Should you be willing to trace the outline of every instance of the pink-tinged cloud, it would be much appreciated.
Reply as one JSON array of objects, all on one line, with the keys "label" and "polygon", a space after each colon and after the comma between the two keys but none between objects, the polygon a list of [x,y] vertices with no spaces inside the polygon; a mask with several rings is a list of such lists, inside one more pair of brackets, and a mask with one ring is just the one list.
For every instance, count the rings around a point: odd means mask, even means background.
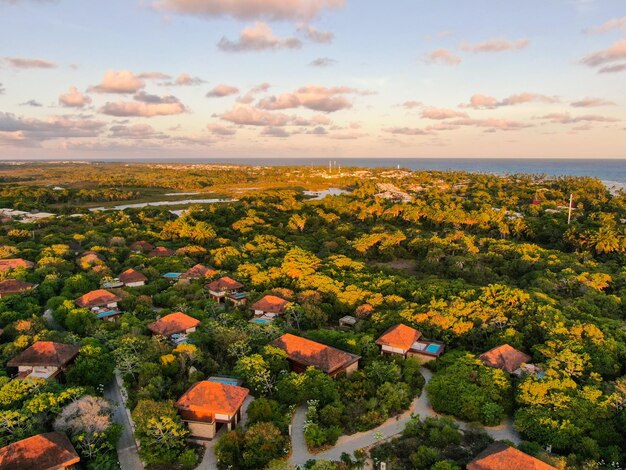
[{"label": "pink-tinged cloud", "polygon": [[262,19],[274,20],[309,21],[317,16],[324,10],[340,9],[345,4],[345,0],[157,0],[152,3],[157,9],[183,14],[212,17],[221,16],[230,16],[241,20]]},{"label": "pink-tinged cloud", "polygon": [[363,138],[368,136],[368,134],[367,133],[359,132],[351,131],[353,132],[335,133],[330,134],[327,136],[331,139],[338,140],[355,140]]},{"label": "pink-tinged cloud", "polygon": [[436,108],[430,107],[424,109],[421,114],[422,118],[436,120],[442,120],[452,118],[461,118],[468,117],[467,113],[461,112],[452,109],[440,108]]},{"label": "pink-tinged cloud", "polygon": [[290,123],[290,124],[298,126],[309,127],[313,127],[323,125],[328,125],[332,122],[327,116],[321,115],[315,115],[310,118],[294,117]]},{"label": "pink-tinged cloud", "polygon": [[236,103],[231,110],[219,116],[221,119],[240,125],[262,126],[273,127],[279,127],[287,125],[291,119],[290,117],[282,113],[274,113],[253,107],[247,104],[240,103]]},{"label": "pink-tinged cloud", "polygon": [[224,84],[219,84],[206,94],[206,97],[213,98],[219,98],[233,95],[239,93],[239,89],[236,87]]},{"label": "pink-tinged cloud", "polygon": [[105,74],[102,82],[98,85],[91,87],[89,91],[100,93],[128,94],[137,92],[145,87],[145,82],[133,73],[129,71],[116,71],[108,70]]},{"label": "pink-tinged cloud", "polygon": [[70,107],[81,108],[91,103],[92,101],[90,97],[80,92],[75,86],[71,86],[68,91],[68,92],[59,96],[59,103],[66,107]]},{"label": "pink-tinged cloud", "polygon": [[263,136],[279,138],[286,138],[291,136],[291,134],[284,129],[280,127],[265,127],[262,132],[261,135]]},{"label": "pink-tinged cloud", "polygon": [[426,127],[426,131],[430,133],[431,132],[444,131],[456,130],[461,126],[456,125],[452,125],[447,123],[437,123],[437,124]]},{"label": "pink-tinged cloud", "polygon": [[534,102],[550,104],[561,102],[559,98],[554,96],[550,96],[534,93],[525,92],[518,94],[512,95],[501,100],[497,100],[495,97],[477,94],[472,96],[469,103],[460,106],[467,108],[482,109],[494,109],[499,107],[512,106]]},{"label": "pink-tinged cloud", "polygon": [[76,118],[72,118],[64,116],[52,116],[44,120],[30,118],[18,117],[13,114],[0,112],[0,132],[5,140],[4,144],[9,145],[12,143],[16,145],[35,146],[39,145],[43,141],[65,138],[82,137],[97,137],[101,132],[106,123],[82,117]]},{"label": "pink-tinged cloud", "polygon": [[322,44],[328,44],[332,42],[334,38],[334,33],[331,32],[321,31],[312,26],[303,24],[298,27],[298,31],[311,41]]},{"label": "pink-tinged cloud", "polygon": [[455,126],[469,126],[485,128],[492,131],[500,130],[505,131],[509,131],[520,130],[525,128],[532,127],[532,125],[527,123],[506,119],[495,118],[483,119],[474,119],[469,118],[465,119],[461,119],[449,122],[450,125]]},{"label": "pink-tinged cloud", "polygon": [[175,97],[170,95],[161,97],[140,92],[134,96],[135,101],[107,102],[99,111],[104,114],[121,117],[150,117],[172,115],[180,114],[186,111],[185,106]]},{"label": "pink-tinged cloud", "polygon": [[597,27],[588,29],[587,32],[592,33],[604,33],[615,30],[618,30],[626,32],[626,17],[621,18],[617,18],[611,19],[607,21],[601,25]]},{"label": "pink-tinged cloud", "polygon": [[217,124],[208,124],[206,129],[214,135],[223,136],[231,136],[236,134],[236,129],[231,128],[227,127]]},{"label": "pink-tinged cloud", "polygon": [[193,77],[187,73],[182,73],[172,82],[168,82],[164,85],[175,86],[195,86],[200,85],[207,82],[199,77]]},{"label": "pink-tinged cloud", "polygon": [[453,53],[449,49],[443,48],[439,48],[428,54],[426,58],[426,62],[432,64],[439,63],[449,65],[459,65],[463,59]]},{"label": "pink-tinged cloud", "polygon": [[254,100],[256,95],[264,93],[268,91],[271,86],[269,83],[262,83],[250,89],[243,97],[238,98],[238,102],[246,104],[251,104]]},{"label": "pink-tinged cloud", "polygon": [[147,124],[141,123],[130,125],[117,125],[113,126],[109,129],[110,133],[110,137],[117,138],[138,140],[149,139],[164,139],[169,137],[166,134],[155,131],[153,127]]},{"label": "pink-tinged cloud", "polygon": [[619,41],[606,49],[589,54],[582,59],[582,63],[591,67],[596,67],[623,60],[626,60],[626,39]]},{"label": "pink-tinged cloud", "polygon": [[616,123],[620,121],[620,119],[615,118],[607,116],[597,115],[585,115],[572,117],[569,113],[552,113],[540,117],[537,119],[546,120],[552,123],[565,124],[569,124],[585,122]]},{"label": "pink-tinged cloud", "polygon": [[5,57],[5,61],[11,66],[15,68],[24,69],[31,69],[35,68],[44,69],[49,69],[56,68],[57,64],[53,62],[46,60],[34,58]]},{"label": "pink-tinged cloud", "polygon": [[399,127],[391,127],[389,128],[384,128],[383,131],[391,134],[398,135],[413,136],[417,136],[430,135],[427,131],[419,128]]},{"label": "pink-tinged cloud", "polygon": [[287,93],[262,99],[258,104],[259,108],[270,110],[292,109],[302,107],[317,111],[329,113],[334,112],[352,107],[352,103],[345,95],[364,94],[364,92],[348,87],[343,86],[339,87],[326,87],[318,85],[308,85],[299,89],[292,93]]},{"label": "pink-tinged cloud", "polygon": [[253,26],[243,29],[238,40],[233,41],[223,37],[217,45],[219,49],[225,52],[239,52],[262,51],[267,51],[285,49],[298,49],[302,47],[302,42],[298,39],[294,37],[286,37],[284,38],[276,36],[270,27],[265,23],[257,21]]},{"label": "pink-tinged cloud", "polygon": [[412,109],[417,108],[422,106],[424,105],[420,102],[412,100],[408,101],[405,101],[401,106],[407,109]]},{"label": "pink-tinged cloud", "polygon": [[506,39],[493,39],[487,41],[476,43],[463,43],[460,45],[460,49],[468,52],[477,53],[495,53],[516,50],[520,50],[526,48],[529,44],[529,39],[520,39],[515,41],[511,41]]},{"label": "pink-tinged cloud", "polygon": [[152,71],[150,72],[144,72],[136,76],[140,79],[157,80],[168,80],[172,78],[170,75],[160,72],[156,71]]},{"label": "pink-tinged cloud", "polygon": [[586,108],[590,107],[613,106],[617,103],[600,98],[590,97],[586,97],[582,99],[571,103],[571,107],[579,107]]},{"label": "pink-tinged cloud", "polygon": [[626,63],[624,64],[620,64],[611,66],[607,66],[603,67],[598,70],[599,73],[617,73],[621,72],[626,71]]}]

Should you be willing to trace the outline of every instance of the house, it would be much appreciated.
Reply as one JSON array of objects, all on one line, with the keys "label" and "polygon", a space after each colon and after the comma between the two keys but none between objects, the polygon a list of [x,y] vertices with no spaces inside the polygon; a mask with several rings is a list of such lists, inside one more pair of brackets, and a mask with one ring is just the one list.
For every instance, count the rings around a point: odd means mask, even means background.
[{"label": "house", "polygon": [[0,272],[16,269],[22,268],[27,269],[34,267],[34,263],[20,258],[14,259],[4,259],[0,260]]},{"label": "house", "polygon": [[391,327],[377,339],[376,343],[381,347],[381,354],[397,354],[405,357],[418,357],[424,361],[432,360],[440,356],[444,350],[444,345],[440,342],[421,339],[421,332],[403,324],[399,324]]},{"label": "house", "polygon": [[132,268],[128,269],[119,275],[118,279],[122,283],[127,287],[139,287],[144,286],[148,279],[145,275],[140,272]]},{"label": "house", "polygon": [[467,470],[556,470],[556,468],[538,459],[516,449],[503,442],[495,442],[488,447],[466,466]]},{"label": "house", "polygon": [[170,257],[175,255],[174,251],[165,247],[159,246],[160,247],[156,247],[148,253],[147,257]]},{"label": "house", "polygon": [[304,338],[289,334],[285,334],[270,343],[283,350],[287,353],[287,357],[293,371],[300,373],[305,371],[308,367],[312,366],[321,370],[333,378],[342,373],[349,375],[358,369],[359,356]]},{"label": "house", "polygon": [[289,302],[279,297],[272,295],[266,295],[250,307],[254,312],[255,316],[266,316],[270,318],[284,314],[284,313]]},{"label": "house", "polygon": [[530,362],[531,357],[507,344],[505,344],[500,346],[493,348],[479,356],[479,359],[487,366],[500,369],[511,374],[517,373],[518,370],[524,365]]},{"label": "house", "polygon": [[0,470],[43,470],[74,469],[80,458],[66,434],[58,432],[51,432],[33,436],[10,444],[0,449]]},{"label": "house", "polygon": [[161,335],[173,339],[176,344],[186,342],[187,337],[186,335],[195,331],[197,326],[200,324],[200,321],[181,312],[176,312],[165,316],[154,322],[148,325],[148,329],[155,335]]},{"label": "house", "polygon": [[72,345],[47,341],[38,341],[7,362],[7,366],[19,368],[17,378],[23,379],[27,377],[40,378],[48,379],[56,377],[68,367],[79,353],[79,347]]},{"label": "house", "polygon": [[182,279],[186,279],[190,280],[203,279],[212,277],[218,273],[214,270],[202,264],[197,264],[191,268],[184,273],[179,277]]},{"label": "house", "polygon": [[209,291],[211,298],[217,302],[220,303],[224,302],[227,297],[230,300],[236,305],[245,305],[247,298],[247,294],[242,291],[244,287],[242,284],[229,277],[222,277],[210,283],[205,286]]},{"label": "house", "polygon": [[154,245],[142,240],[143,241],[137,241],[131,244],[129,248],[130,248],[131,252],[138,253],[148,253],[155,249]]},{"label": "house", "polygon": [[99,290],[92,291],[76,299],[75,303],[78,307],[91,309],[95,313],[98,318],[103,318],[109,320],[114,320],[121,315],[121,313],[118,308],[118,304],[122,299],[116,295],[104,289],[97,289]]},{"label": "house", "polygon": [[36,287],[36,285],[31,283],[13,279],[8,279],[0,282],[0,299],[7,296],[26,292]]},{"label": "house", "polygon": [[249,393],[248,389],[234,385],[211,381],[202,381],[195,384],[185,392],[175,405],[182,419],[187,425],[191,435],[191,439],[199,441],[206,441],[214,438],[218,429],[222,424],[226,424],[229,431],[241,420],[241,408]]},{"label": "house", "polygon": [[86,267],[94,266],[103,263],[104,259],[102,255],[94,251],[87,251],[80,255],[78,261],[81,266]]}]

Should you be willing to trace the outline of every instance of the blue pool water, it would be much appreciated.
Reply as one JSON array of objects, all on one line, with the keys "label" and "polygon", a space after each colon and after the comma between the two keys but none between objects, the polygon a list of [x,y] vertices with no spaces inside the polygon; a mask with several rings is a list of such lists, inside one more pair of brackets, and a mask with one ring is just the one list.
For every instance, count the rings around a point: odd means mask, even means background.
[{"label": "blue pool water", "polygon": [[165,278],[178,278],[183,274],[181,273],[167,273],[162,276]]},{"label": "blue pool water", "polygon": [[98,319],[99,318],[104,318],[116,315],[117,315],[121,312],[111,310],[113,311],[109,311],[101,312],[96,315]]},{"label": "blue pool water", "polygon": [[259,319],[255,319],[251,320],[252,323],[265,324],[272,323],[269,320],[265,319],[257,318]]},{"label": "blue pool water", "polygon": [[435,354],[438,353],[441,347],[440,345],[431,343],[425,349],[426,352],[431,354]]},{"label": "blue pool water", "polygon": [[208,381],[220,383],[227,385],[231,385],[238,386],[240,382],[238,381],[240,380],[232,378],[224,377],[209,377]]}]

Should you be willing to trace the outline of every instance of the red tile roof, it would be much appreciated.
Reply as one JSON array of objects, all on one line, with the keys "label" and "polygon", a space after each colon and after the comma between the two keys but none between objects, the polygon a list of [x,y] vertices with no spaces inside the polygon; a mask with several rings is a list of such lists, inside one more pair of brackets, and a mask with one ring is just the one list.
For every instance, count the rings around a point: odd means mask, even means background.
[{"label": "red tile roof", "polygon": [[359,356],[304,338],[289,334],[285,334],[271,343],[271,344],[286,351],[289,359],[304,366],[313,366],[323,371],[328,374],[331,374],[342,368],[346,367],[360,359]]},{"label": "red tile roof", "polygon": [[21,293],[31,289],[35,286],[34,284],[18,280],[12,279],[7,279],[9,280],[0,281],[0,296],[5,295]]},{"label": "red tile roof", "polygon": [[240,283],[229,277],[223,277],[216,280],[206,285],[209,290],[216,292],[220,292],[239,289],[242,289],[244,286]]},{"label": "red tile roof", "polygon": [[133,251],[151,252],[154,248],[154,245],[142,240],[143,241],[137,241],[131,244],[130,246],[130,250]]},{"label": "red tile roof", "polygon": [[197,264],[181,275],[181,279],[201,279],[213,276],[218,272],[204,265],[200,264]]},{"label": "red tile roof", "polygon": [[0,449],[0,470],[54,470],[71,466],[78,463],[80,459],[66,434],[58,432],[52,432],[50,433],[40,434],[8,445]]},{"label": "red tile roof", "polygon": [[79,353],[79,347],[72,345],[47,341],[38,341],[7,362],[8,367],[31,366],[52,366],[61,368],[70,363]]},{"label": "red tile roof", "polygon": [[408,350],[421,336],[421,332],[415,329],[402,324],[398,324],[390,328],[376,340],[376,344],[383,346],[387,346],[404,350]]},{"label": "red tile roof", "polygon": [[467,470],[556,470],[556,468],[547,464],[546,463],[520,451],[502,442],[496,442],[491,445],[481,453],[471,462],[467,466]]},{"label": "red tile roof", "polygon": [[170,257],[175,255],[174,251],[165,247],[160,246],[153,249],[153,250],[148,253],[148,257]]},{"label": "red tile roof", "polygon": [[140,282],[145,282],[149,279],[145,275],[140,272],[132,268],[127,270],[120,274],[118,278],[119,278],[120,282],[124,283],[124,284]]},{"label": "red tile roof", "polygon": [[113,294],[106,290],[102,289],[97,289],[99,290],[92,291],[76,299],[75,304],[79,307],[84,308],[88,308],[106,305],[110,303],[118,302],[122,300],[121,298],[114,294]]},{"label": "red tile roof", "polygon": [[94,251],[89,251],[82,253],[79,257],[80,261],[83,262],[92,263],[96,263],[104,260],[103,256],[99,253]]},{"label": "red tile roof", "polygon": [[0,260],[0,271],[6,271],[11,269],[24,268],[32,268],[34,265],[34,263],[20,258],[14,259],[4,259]]},{"label": "red tile roof", "polygon": [[276,296],[270,295],[266,295],[250,307],[253,310],[260,310],[264,312],[279,314],[283,314],[288,303],[288,301]]},{"label": "red tile roof", "polygon": [[197,421],[211,421],[215,419],[215,414],[220,414],[233,415],[239,410],[249,393],[248,389],[242,387],[215,382],[207,381],[202,381],[195,384],[185,392],[177,402],[175,406],[180,412],[183,419]]},{"label": "red tile roof", "polygon": [[172,334],[184,332],[186,329],[197,327],[200,323],[200,321],[181,312],[176,312],[165,316],[158,320],[148,325],[148,329],[155,334],[166,336],[171,336]]},{"label": "red tile roof", "polygon": [[518,369],[523,363],[527,363],[531,360],[530,356],[518,350],[507,344],[503,344],[488,351],[479,356],[479,359],[486,365],[495,368],[501,369],[509,373],[511,373]]}]

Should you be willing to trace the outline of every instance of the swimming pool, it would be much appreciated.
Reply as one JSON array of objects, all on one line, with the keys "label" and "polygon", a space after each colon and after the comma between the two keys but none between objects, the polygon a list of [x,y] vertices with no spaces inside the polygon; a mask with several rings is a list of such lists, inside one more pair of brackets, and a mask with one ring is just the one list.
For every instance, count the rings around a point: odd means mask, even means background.
[{"label": "swimming pool", "polygon": [[426,352],[430,354],[437,354],[441,348],[441,345],[433,343],[431,343],[426,346],[425,351]]},{"label": "swimming pool", "polygon": [[167,273],[163,275],[164,278],[171,279],[175,279],[179,278],[182,274],[183,273]]},{"label": "swimming pool", "polygon": [[238,386],[242,383],[239,379],[228,377],[209,377],[207,380],[211,382],[214,382],[223,384],[228,385]]},{"label": "swimming pool", "polygon": [[260,318],[257,318],[250,320],[250,322],[260,324],[267,324],[271,323],[271,320]]}]

